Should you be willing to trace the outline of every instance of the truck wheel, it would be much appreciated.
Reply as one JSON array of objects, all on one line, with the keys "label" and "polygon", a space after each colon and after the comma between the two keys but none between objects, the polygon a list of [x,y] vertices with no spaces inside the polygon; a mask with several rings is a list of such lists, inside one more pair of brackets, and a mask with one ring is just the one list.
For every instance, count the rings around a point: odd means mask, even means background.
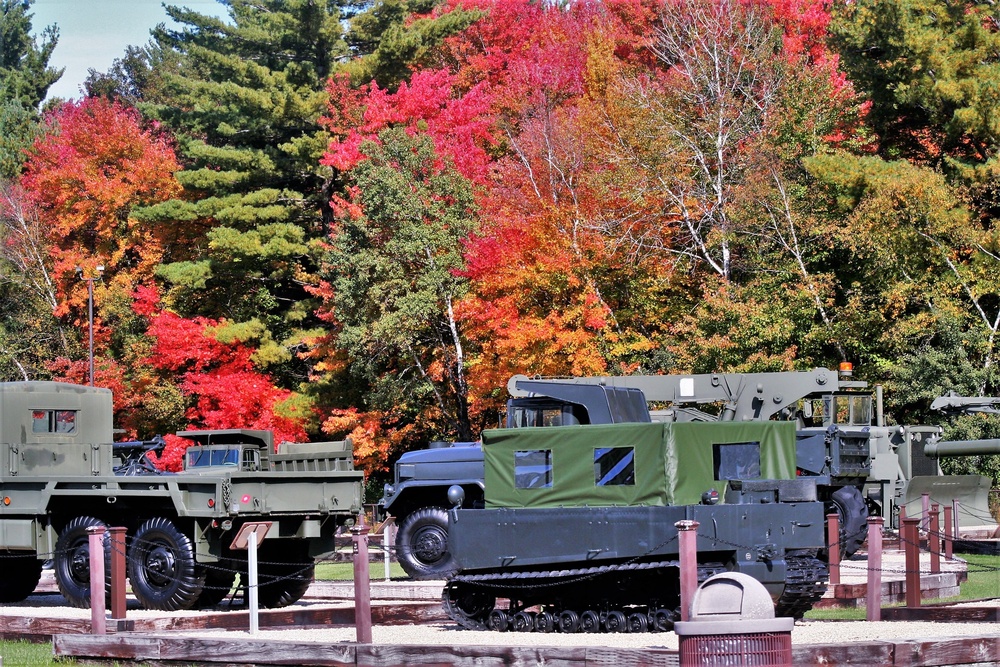
[{"label": "truck wheel", "polygon": [[217,563],[203,566],[205,573],[205,581],[203,589],[194,606],[199,609],[203,609],[215,607],[225,599],[231,590],[235,581],[237,573],[235,569],[235,563],[224,558]]},{"label": "truck wheel", "polygon": [[145,608],[169,611],[191,608],[197,601],[202,592],[205,581],[205,571],[196,563],[193,543],[168,519],[156,516],[142,524],[136,534],[128,556],[128,572],[133,592]]},{"label": "truck wheel", "polygon": [[[54,566],[54,574],[59,590],[72,607],[89,608],[91,595],[90,552],[88,528],[102,526],[106,528],[106,524],[97,518],[89,516],[80,516],[72,518],[61,531],[55,545]],[[110,542],[105,532],[104,545],[105,575],[106,595],[110,589]]]},{"label": "truck wheel", "polygon": [[31,553],[2,559],[4,574],[0,582],[0,603],[20,602],[27,598],[35,589],[40,579],[43,561],[39,560],[35,553]]},{"label": "truck wheel", "polygon": [[859,490],[853,486],[846,486],[839,489],[831,496],[839,520],[839,535],[841,558],[848,558],[858,551],[867,538],[867,526],[868,510],[867,505]]},{"label": "truck wheel", "polygon": [[259,584],[258,599],[261,606],[267,608],[279,608],[293,604],[303,597],[314,579],[315,565],[311,563],[277,564],[267,565],[261,572],[261,580]]},{"label": "truck wheel", "polygon": [[418,580],[443,579],[457,571],[458,567],[448,548],[448,521],[446,509],[439,507],[428,507],[415,511],[406,517],[398,529],[395,546],[397,559],[404,571],[411,577]]}]

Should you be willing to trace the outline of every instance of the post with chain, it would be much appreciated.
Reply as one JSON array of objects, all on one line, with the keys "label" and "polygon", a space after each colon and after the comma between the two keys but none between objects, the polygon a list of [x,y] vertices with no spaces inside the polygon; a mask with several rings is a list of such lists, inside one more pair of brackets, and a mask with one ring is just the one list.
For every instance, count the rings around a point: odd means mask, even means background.
[{"label": "post with chain", "polygon": [[829,576],[829,583],[832,585],[840,584],[840,555],[839,522],[838,514],[834,512],[826,515],[827,523],[827,533]]},{"label": "post with chain", "polygon": [[104,541],[106,529],[104,525],[88,527],[90,579],[91,607],[92,634],[99,635],[106,635],[106,618]]},{"label": "post with chain", "polygon": [[368,540],[369,527],[364,524],[363,520],[351,528],[353,545],[354,581],[355,613],[356,621],[356,638],[358,644],[370,644],[372,640],[372,624],[370,594],[369,557]]},{"label": "post with chain", "polygon": [[868,560],[866,606],[866,619],[870,622],[876,622],[881,620],[882,574],[882,560],[883,543],[882,545],[884,518],[877,516],[869,516],[867,520],[868,530],[867,538],[868,548]]},{"label": "post with chain", "polygon": [[902,539],[904,543],[905,565],[905,601],[908,608],[919,608],[921,600],[919,558],[919,530],[920,518],[908,518],[903,521],[903,530]]},{"label": "post with chain", "polygon": [[110,604],[112,621],[124,621],[126,617],[126,592],[125,588],[126,572],[125,555],[126,551],[126,527],[110,527],[109,531],[110,535],[110,562],[111,578],[110,591],[111,599]]},{"label": "post with chain", "polygon": [[948,560],[953,560],[953,548],[952,507],[948,506],[943,507],[944,517],[944,533],[943,537],[944,551],[945,558]]},{"label": "post with chain", "polygon": [[697,555],[697,529],[700,525],[697,521],[689,520],[682,520],[673,524],[678,531],[680,570],[681,621],[690,621],[692,603],[698,584]]},{"label": "post with chain", "polygon": [[928,548],[930,552],[930,573],[937,574],[941,572],[940,556],[941,554],[941,546],[939,505],[936,503],[932,503],[928,536]]}]

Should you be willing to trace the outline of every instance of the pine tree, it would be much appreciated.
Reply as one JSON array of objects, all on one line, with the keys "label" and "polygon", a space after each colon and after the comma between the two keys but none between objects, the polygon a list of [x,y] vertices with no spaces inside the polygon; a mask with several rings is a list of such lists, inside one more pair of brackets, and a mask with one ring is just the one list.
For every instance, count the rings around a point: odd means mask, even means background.
[{"label": "pine tree", "polygon": [[32,15],[29,10],[33,0],[0,0],[0,178],[12,179],[20,172],[24,159],[24,151],[38,134],[38,107],[47,94],[49,87],[59,79],[63,70],[49,67],[48,62],[58,40],[58,30],[54,25],[43,29],[41,45],[32,35]]},{"label": "pine tree", "polygon": [[[338,59],[346,52],[337,0],[229,0],[229,22],[170,5],[168,15],[182,27],[175,30],[160,26],[153,34],[151,73],[145,80],[156,84],[141,92],[140,109],[175,133],[184,170],[176,174],[184,189],[183,196],[137,213],[150,224],[169,225],[179,222],[204,226],[204,237],[191,248],[172,248],[172,260],[160,273],[172,287],[166,298],[185,316],[210,316],[231,322],[233,338],[261,343],[255,360],[262,365],[291,363],[298,338],[297,326],[309,315],[303,285],[311,281],[311,241],[321,236],[332,218],[329,203],[335,185],[334,172],[318,162],[329,141],[318,121],[326,102],[325,83]],[[296,372],[292,366],[274,367],[288,381]]]}]

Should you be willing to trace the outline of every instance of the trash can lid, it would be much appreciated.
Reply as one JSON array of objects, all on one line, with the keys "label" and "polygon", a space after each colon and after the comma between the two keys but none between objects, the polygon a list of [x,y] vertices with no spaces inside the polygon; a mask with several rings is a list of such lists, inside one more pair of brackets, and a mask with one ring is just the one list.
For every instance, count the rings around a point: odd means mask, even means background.
[{"label": "trash can lid", "polygon": [[764,585],[749,575],[737,572],[726,572],[712,576],[699,586],[694,596],[690,621],[769,619],[775,618],[773,601]]}]

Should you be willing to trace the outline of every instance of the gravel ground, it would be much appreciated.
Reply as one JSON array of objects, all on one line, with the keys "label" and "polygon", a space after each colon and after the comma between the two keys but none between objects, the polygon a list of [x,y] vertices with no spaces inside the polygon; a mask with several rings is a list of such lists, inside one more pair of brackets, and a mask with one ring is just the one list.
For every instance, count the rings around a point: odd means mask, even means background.
[{"label": "gravel ground", "polygon": [[[508,645],[515,643],[520,646],[597,646],[621,648],[655,648],[678,649],[678,639],[675,633],[614,634],[558,634],[477,632],[459,629],[455,624],[445,622],[421,626],[392,626],[372,627],[372,644],[435,645]],[[822,644],[866,641],[957,637],[968,636],[1000,638],[1000,624],[989,623],[878,622],[809,621],[797,622],[792,632],[792,644]],[[310,630],[262,630],[255,636],[264,639],[331,644],[356,642],[355,628]],[[211,637],[249,636],[248,632],[190,632],[188,636]],[[752,622],[746,631],[754,632]]]},{"label": "gravel ground", "polygon": [[[622,648],[656,648],[677,649],[678,641],[675,633],[613,634],[561,634],[476,632],[462,629],[452,622],[443,621],[424,625],[392,626],[375,626],[372,630],[373,643],[388,645],[509,645],[513,643],[524,646],[598,646]],[[869,622],[804,620],[796,623],[792,632],[792,644],[821,644],[863,641],[972,636],[1000,638],[1000,623]],[[90,619],[89,610],[60,606],[63,598],[57,596],[33,596],[21,604],[0,606],[0,616],[29,616]],[[262,630],[257,633],[256,638],[328,644],[356,642],[357,634],[353,627],[338,628]],[[175,631],[170,634],[192,637],[249,637],[248,631]],[[128,618],[144,618],[162,616],[162,612],[129,609]],[[331,608],[349,606],[344,603],[300,603],[296,605]],[[176,616],[189,616],[203,613],[196,611],[179,611],[170,613]],[[1000,600],[992,600],[978,605],[1000,606]],[[752,621],[746,631],[754,632]]]}]

